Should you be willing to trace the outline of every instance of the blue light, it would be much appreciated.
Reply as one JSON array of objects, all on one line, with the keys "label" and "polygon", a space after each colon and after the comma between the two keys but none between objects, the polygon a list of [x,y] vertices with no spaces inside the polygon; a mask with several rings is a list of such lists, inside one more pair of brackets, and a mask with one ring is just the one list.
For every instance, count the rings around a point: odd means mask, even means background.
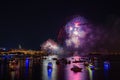
[{"label": "blue light", "polygon": [[3,59],[7,59],[9,57],[7,55],[3,55],[2,57]]},{"label": "blue light", "polygon": [[49,62],[47,68],[49,72],[52,72],[52,64],[53,63]]},{"label": "blue light", "polygon": [[47,67],[48,77],[50,80],[52,76],[52,62],[49,62]]},{"label": "blue light", "polygon": [[28,77],[29,73],[29,64],[30,60],[27,58],[26,57],[25,64],[25,76]]},{"label": "blue light", "polygon": [[49,61],[48,66],[52,67],[52,62],[50,62]]},{"label": "blue light", "polygon": [[104,75],[106,79],[107,80],[108,80],[109,76],[110,63],[107,61],[105,61],[104,64]]},{"label": "blue light", "polygon": [[52,69],[48,69],[48,72],[52,72]]},{"label": "blue light", "polygon": [[52,69],[48,69],[48,77],[51,78],[52,74]]},{"label": "blue light", "polygon": [[29,67],[29,59],[27,57],[25,63],[26,67]]},{"label": "blue light", "polygon": [[110,63],[106,61],[104,63],[104,69],[106,70],[110,69]]}]

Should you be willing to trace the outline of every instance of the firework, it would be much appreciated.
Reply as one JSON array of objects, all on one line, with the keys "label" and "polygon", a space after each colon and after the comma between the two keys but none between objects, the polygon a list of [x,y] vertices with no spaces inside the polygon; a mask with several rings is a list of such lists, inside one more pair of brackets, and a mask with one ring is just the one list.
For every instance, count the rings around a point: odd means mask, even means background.
[{"label": "firework", "polygon": [[50,53],[58,53],[62,52],[62,48],[60,48],[58,44],[54,41],[52,39],[48,39],[47,41],[42,44],[41,49],[46,51]]},{"label": "firework", "polygon": [[65,42],[68,48],[69,47],[74,46],[74,48],[78,48],[82,46],[83,42],[84,42],[83,39],[85,39],[86,35],[89,33],[89,29],[88,28],[85,24],[86,24],[86,20],[84,18],[80,17],[77,17],[75,18],[69,22],[68,23],[65,27],[65,30],[68,36],[68,37],[65,41]]}]

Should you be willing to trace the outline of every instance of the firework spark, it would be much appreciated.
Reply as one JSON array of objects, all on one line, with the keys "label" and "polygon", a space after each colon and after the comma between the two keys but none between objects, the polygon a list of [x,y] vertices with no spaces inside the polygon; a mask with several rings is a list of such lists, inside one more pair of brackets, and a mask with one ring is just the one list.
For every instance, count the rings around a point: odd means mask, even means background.
[{"label": "firework spark", "polygon": [[80,17],[77,17],[75,18],[68,23],[65,27],[66,32],[68,36],[68,37],[65,42],[66,42],[66,44],[68,47],[73,46],[75,47],[73,48],[78,48],[82,46],[83,42],[84,42],[83,39],[85,39],[86,35],[89,33],[89,29],[85,26],[87,25],[84,25],[86,22],[84,18]]}]

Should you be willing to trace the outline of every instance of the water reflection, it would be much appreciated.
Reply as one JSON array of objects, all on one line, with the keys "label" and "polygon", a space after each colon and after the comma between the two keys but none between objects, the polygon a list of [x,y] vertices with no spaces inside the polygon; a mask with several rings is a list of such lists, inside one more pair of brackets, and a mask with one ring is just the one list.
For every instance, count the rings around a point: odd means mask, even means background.
[{"label": "water reflection", "polygon": [[[10,70],[9,64],[7,60],[5,58],[1,64],[0,62],[0,80],[110,80],[110,78],[112,78],[111,80],[112,80],[116,77],[112,77],[110,76],[111,74],[111,70],[114,71],[116,71],[116,69],[114,69],[114,65],[119,65],[115,63],[110,62],[106,61],[108,62],[98,61],[100,62],[96,61],[94,64],[96,69],[95,70],[91,70],[91,68],[89,67],[84,66],[83,62],[74,63],[73,61],[75,61],[76,59],[76,61],[80,60],[80,58],[79,56],[73,57],[75,58],[71,57],[67,58],[68,62],[70,59],[71,63],[69,64],[64,64],[64,62],[60,61],[60,64],[56,64],[56,60],[49,56],[49,57],[46,58],[48,59],[31,58],[33,59],[27,58],[22,59],[18,58],[17,61],[18,59],[18,69],[14,70]],[[76,65],[83,69],[82,70],[81,72],[75,72],[70,69],[74,66],[72,65]],[[116,75],[120,76],[117,74],[113,74],[111,75]],[[118,69],[117,70],[118,72]]]},{"label": "water reflection", "polygon": [[[87,78],[88,73],[87,70],[86,70],[84,65],[82,64],[84,63],[71,63],[73,64],[66,65],[66,79],[64,80],[88,80],[88,76]],[[76,65],[80,67],[81,69],[82,67],[82,72],[75,72],[71,71],[71,68],[74,66],[72,65]],[[75,60],[77,60],[81,57],[74,57],[74,61]],[[68,59],[72,61],[73,59],[71,58]]]},{"label": "water reflection", "polygon": [[20,75],[19,70],[15,70],[17,71],[12,71],[10,72],[11,78],[11,80],[19,80],[20,76],[19,78]]},{"label": "water reflection", "polygon": [[25,74],[26,80],[29,76],[29,66],[30,60],[27,58],[26,57],[25,64]]},{"label": "water reflection", "polygon": [[93,79],[94,70],[92,70],[89,68],[87,68],[89,73],[89,76],[90,80],[94,80]]},{"label": "water reflection", "polygon": [[[12,80],[19,80],[20,76],[20,71],[19,73],[20,69],[19,71],[20,67],[20,64],[19,59],[14,59],[16,60],[9,61],[9,65],[8,70],[9,72],[11,77],[9,78]],[[14,61],[14,65],[13,63]],[[13,70],[13,68],[14,68],[14,69]]]},{"label": "water reflection", "polygon": [[53,70],[52,62],[49,62],[47,68],[48,78],[51,80],[52,74],[52,68]]},{"label": "water reflection", "polygon": [[43,68],[42,75],[42,77],[43,75],[42,80],[57,80],[57,68],[56,61],[55,61],[50,58],[46,59],[48,60],[43,60],[43,66],[42,64]]},{"label": "water reflection", "polygon": [[104,61],[104,70],[109,70],[110,68],[110,62],[106,61]]},{"label": "water reflection", "polygon": [[13,70],[11,73],[11,79],[14,80],[15,78],[15,72]]},{"label": "water reflection", "polygon": [[109,72],[110,66],[110,62],[106,61],[104,61],[104,72],[105,80],[109,80]]},{"label": "water reflection", "polygon": [[48,73],[48,79],[51,80],[52,76],[52,69],[49,69],[47,73]]},{"label": "water reflection", "polygon": [[27,57],[25,61],[26,68],[30,67],[29,66],[29,63],[30,61]]}]

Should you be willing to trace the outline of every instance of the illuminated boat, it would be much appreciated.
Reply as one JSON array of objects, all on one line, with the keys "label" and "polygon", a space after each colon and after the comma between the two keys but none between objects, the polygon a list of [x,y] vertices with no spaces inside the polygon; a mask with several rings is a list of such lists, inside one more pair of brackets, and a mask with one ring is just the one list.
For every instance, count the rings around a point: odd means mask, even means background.
[{"label": "illuminated boat", "polygon": [[79,63],[84,62],[80,60],[76,60],[72,62],[75,63]]},{"label": "illuminated boat", "polygon": [[77,72],[81,72],[82,70],[83,69],[75,65],[71,68],[72,71]]},{"label": "illuminated boat", "polygon": [[49,61],[47,68],[48,77],[51,78],[52,76],[52,69],[53,71],[52,66],[53,66],[51,61],[50,63]]},{"label": "illuminated boat", "polygon": [[53,66],[52,62],[49,62],[47,68],[48,71],[52,71],[52,66]]},{"label": "illuminated boat", "polygon": [[54,60],[59,60],[56,58],[51,58]]}]

